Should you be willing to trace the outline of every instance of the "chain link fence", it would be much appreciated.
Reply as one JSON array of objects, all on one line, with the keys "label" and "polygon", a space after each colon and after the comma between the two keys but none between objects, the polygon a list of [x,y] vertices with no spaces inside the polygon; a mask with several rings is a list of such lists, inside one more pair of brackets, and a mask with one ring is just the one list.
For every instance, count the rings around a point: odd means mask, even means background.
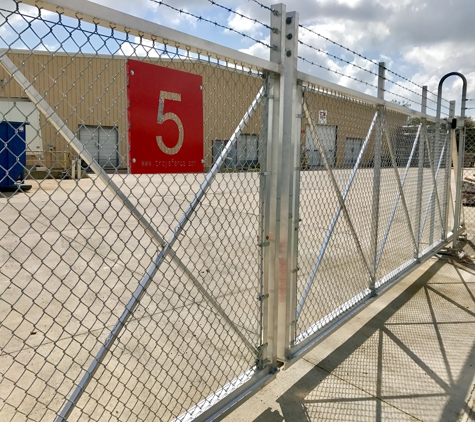
[{"label": "chain link fence", "polygon": [[[265,168],[265,144],[261,132],[262,75],[257,70],[196,53],[115,30],[113,24],[100,25],[12,2],[12,9],[1,9],[3,43],[0,100],[4,115],[1,154],[16,165],[2,165],[0,268],[1,272],[1,420],[52,420],[56,415],[73,420],[173,420],[220,389],[230,392],[235,378],[262,365],[261,347],[262,329],[262,284],[261,255],[262,221],[259,167]],[[133,175],[127,171],[130,125],[127,121],[127,88],[130,78],[148,78],[134,68],[136,61],[199,76],[203,107],[203,130],[202,173],[162,174]],[[157,116],[158,98],[147,106]]]},{"label": "chain link fence", "polygon": [[325,331],[329,324],[336,321],[383,288],[389,282],[422,257],[445,237],[447,164],[449,147],[447,130],[440,130],[436,140],[434,124],[428,125],[426,121],[413,121],[409,115],[349,97],[344,94],[309,84],[304,91],[304,117],[301,133],[301,159],[298,255],[299,259],[296,295],[294,343],[295,352],[308,338]]},{"label": "chain link fence", "polygon": [[298,14],[285,12],[284,4],[271,9],[271,61],[254,58],[94,4],[56,7],[60,0],[55,0],[38,8],[12,1],[0,7],[0,113],[0,315],[0,420],[15,420],[207,420],[220,416],[272,379],[281,364],[298,358],[297,354],[432,253],[445,243],[450,153],[446,128],[437,128],[429,116],[297,72]]}]

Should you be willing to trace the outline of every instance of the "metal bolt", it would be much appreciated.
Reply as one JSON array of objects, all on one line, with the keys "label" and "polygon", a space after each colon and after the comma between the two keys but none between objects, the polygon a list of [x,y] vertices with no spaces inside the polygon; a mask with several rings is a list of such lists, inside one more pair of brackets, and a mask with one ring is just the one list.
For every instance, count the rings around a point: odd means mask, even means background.
[{"label": "metal bolt", "polygon": [[134,71],[132,69],[130,72],[130,75],[134,75]]},{"label": "metal bolt", "polygon": [[132,158],[132,163],[136,163],[136,159],[134,158]]},{"label": "metal bolt", "polygon": [[292,53],[291,50],[287,50],[286,52],[286,56],[289,57],[291,57]]},{"label": "metal bolt", "polygon": [[292,23],[292,17],[287,17],[286,20],[286,24],[288,24],[288,25]]},{"label": "metal bolt", "polygon": [[286,37],[289,41],[290,40],[294,37],[293,36],[290,32],[289,35],[288,33]]}]

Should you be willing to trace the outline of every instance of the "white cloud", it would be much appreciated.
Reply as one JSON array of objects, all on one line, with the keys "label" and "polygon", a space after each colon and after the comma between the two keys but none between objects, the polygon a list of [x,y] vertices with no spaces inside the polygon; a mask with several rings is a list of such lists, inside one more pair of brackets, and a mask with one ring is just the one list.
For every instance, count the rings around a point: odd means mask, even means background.
[{"label": "white cloud", "polygon": [[127,56],[152,57],[156,58],[160,57],[159,51],[160,51],[162,47],[150,40],[142,39],[141,41],[140,37],[134,37],[134,43],[127,42],[121,43],[120,54]]},{"label": "white cloud", "polygon": [[[258,37],[263,35],[263,26],[258,23],[248,19],[242,17],[236,14],[230,14],[228,18],[228,22],[227,23],[229,27],[237,31],[245,33],[250,36],[254,38]],[[247,17],[239,8],[235,11]]]},{"label": "white cloud", "polygon": [[[241,49],[238,51],[269,60],[270,58],[270,52],[269,48],[264,45],[257,43],[256,43],[251,46],[247,48],[243,49]],[[268,44],[270,41],[270,37],[267,38],[262,41]]]}]

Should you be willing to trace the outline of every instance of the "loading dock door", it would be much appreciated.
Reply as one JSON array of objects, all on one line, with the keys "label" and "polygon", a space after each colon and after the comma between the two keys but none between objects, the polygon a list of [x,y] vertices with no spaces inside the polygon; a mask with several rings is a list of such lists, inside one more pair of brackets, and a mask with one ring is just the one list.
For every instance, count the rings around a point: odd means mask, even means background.
[{"label": "loading dock door", "polygon": [[258,135],[248,134],[241,134],[237,142],[237,158],[239,167],[244,168],[255,167],[258,163]]},{"label": "loading dock door", "polygon": [[[321,125],[316,126],[317,135],[322,144],[328,161],[330,166],[334,166],[335,162],[336,148],[337,130],[337,126]],[[307,163],[308,167],[324,166],[324,162],[322,158],[316,141],[313,136],[309,124],[306,127],[306,147]]]},{"label": "loading dock door", "polygon": [[119,164],[118,155],[118,133],[117,128],[113,127],[91,126],[80,126],[79,131],[79,139],[86,149],[98,163],[102,168],[117,168]]},{"label": "loading dock door", "polygon": [[344,166],[354,166],[361,149],[363,140],[360,138],[346,138],[345,147]]}]

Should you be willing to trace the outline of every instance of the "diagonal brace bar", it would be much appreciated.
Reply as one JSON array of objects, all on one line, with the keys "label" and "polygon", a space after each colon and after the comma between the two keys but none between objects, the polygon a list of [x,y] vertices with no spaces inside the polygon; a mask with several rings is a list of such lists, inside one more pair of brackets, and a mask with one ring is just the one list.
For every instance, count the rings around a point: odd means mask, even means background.
[{"label": "diagonal brace bar", "polygon": [[[118,321],[101,348],[68,401],[55,422],[61,422],[66,420],[76,405],[90,381],[106,356],[115,340],[120,334],[144,295],[154,276],[165,259],[170,253],[173,245],[189,220],[218,172],[227,155],[237,140],[241,132],[255,111],[263,96],[264,90],[262,87],[225,147],[202,183],[195,197],[176,227],[165,246],[150,267],[146,274],[137,288]],[[236,327],[235,330],[246,346],[257,356],[258,351]],[[234,324],[223,310],[221,315],[234,329]],[[212,300],[213,305],[221,309],[215,300],[205,291],[205,296],[208,300]]]},{"label": "diagonal brace bar", "polygon": [[415,237],[410,218],[403,190],[407,176],[415,151],[420,139],[421,125],[419,125],[418,129],[405,170],[402,180],[400,178],[398,169],[394,154],[387,130],[385,130],[385,137],[388,147],[398,186],[399,193],[394,204],[390,218],[379,250],[376,262],[376,268],[378,268],[382,255],[390,230],[400,199],[402,199],[402,201],[409,229],[415,250],[417,249],[416,237]]},{"label": "diagonal brace bar", "polygon": [[[95,173],[132,214],[147,233],[157,244],[164,247],[168,244],[151,225],[131,202],[114,182],[110,176],[98,164],[66,125],[7,56],[6,50],[2,50],[0,58],[1,64],[14,78],[25,91],[29,98],[39,109],[44,115],[47,120],[56,128]],[[173,249],[169,246],[168,254],[175,263],[191,281],[201,294],[218,313],[231,327],[239,336],[250,350],[255,352],[255,348],[240,331],[213,297],[208,292],[177,255]],[[223,156],[218,165],[222,163],[226,157],[224,150],[220,155]],[[258,103],[263,95],[260,91],[256,98]],[[229,149],[225,151],[228,153]]]},{"label": "diagonal brace bar", "polygon": [[351,174],[344,191],[343,196],[339,189],[330,167],[326,158],[325,152],[317,135],[306,103],[304,100],[304,111],[308,118],[311,124],[311,129],[319,147],[322,158],[329,174],[340,204],[332,220],[329,228],[325,237],[312,272],[307,282],[297,307],[296,312],[296,318],[298,318],[302,310],[307,297],[325,253],[331,237],[341,212],[343,211],[356,242],[360,253],[368,270],[369,274],[371,273],[368,263],[365,257],[353,226],[349,216],[345,205],[345,201],[348,194],[362,158],[365,150],[369,142],[378,115],[378,111],[376,111],[372,121],[370,127]]},{"label": "diagonal brace bar", "polygon": [[57,421],[66,420],[110,349],[113,343],[120,333],[142,298],[156,273],[166,257],[170,256],[178,266],[190,279],[204,297],[219,314],[233,329],[239,336],[244,343],[253,353],[257,353],[256,349],[234,324],[221,307],[187,268],[172,249],[173,244],[191,216],[216,175],[230,150],[261,101],[263,94],[263,89],[260,90],[232,136],[229,142],[206,177],[190,206],[167,242],[166,242],[123,193],[110,177],[93,159],[89,152],[84,149],[79,141],[72,132],[7,56],[5,50],[1,50],[0,61],[5,70],[10,73],[23,89],[30,99],[38,108],[49,122],[60,132],[81,157],[106,185],[128,209],[154,241],[164,247],[147,271],[115,326],[111,332],[57,419]]}]

